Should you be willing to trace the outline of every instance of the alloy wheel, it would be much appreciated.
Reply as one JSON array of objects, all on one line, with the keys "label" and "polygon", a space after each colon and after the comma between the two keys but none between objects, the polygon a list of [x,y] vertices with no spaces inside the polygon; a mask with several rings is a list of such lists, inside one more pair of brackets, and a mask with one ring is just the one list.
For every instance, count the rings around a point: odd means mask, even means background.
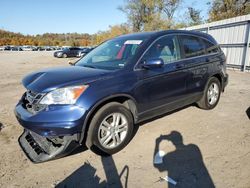
[{"label": "alloy wheel", "polygon": [[217,83],[213,82],[209,87],[208,91],[207,92],[207,96],[208,102],[210,105],[214,105],[217,101],[219,97],[219,87]]},{"label": "alloy wheel", "polygon": [[98,140],[101,145],[105,148],[109,149],[114,148],[118,146],[125,140],[128,130],[128,121],[125,116],[121,113],[113,113],[105,117],[101,124],[100,124],[98,132]]}]

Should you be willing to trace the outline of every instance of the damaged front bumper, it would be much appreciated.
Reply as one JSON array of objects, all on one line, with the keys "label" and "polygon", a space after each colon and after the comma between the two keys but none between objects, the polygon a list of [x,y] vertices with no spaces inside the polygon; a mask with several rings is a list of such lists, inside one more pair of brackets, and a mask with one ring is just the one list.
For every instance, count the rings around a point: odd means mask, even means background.
[{"label": "damaged front bumper", "polygon": [[71,136],[49,137],[40,136],[34,132],[25,129],[21,136],[19,138],[19,143],[21,147],[27,156],[32,162],[37,163],[38,163],[58,158],[65,156],[70,153],[76,148],[80,145],[77,141],[79,139],[77,134]]},{"label": "damaged front bumper", "polygon": [[80,138],[84,132],[84,128],[83,126],[86,113],[85,109],[76,105],[51,105],[44,109],[38,112],[34,113],[31,112],[26,108],[24,96],[15,107],[15,114],[18,121],[25,130],[19,138],[19,143],[21,147],[28,157],[32,162],[37,163],[46,161],[62,157],[68,154],[80,145]]}]

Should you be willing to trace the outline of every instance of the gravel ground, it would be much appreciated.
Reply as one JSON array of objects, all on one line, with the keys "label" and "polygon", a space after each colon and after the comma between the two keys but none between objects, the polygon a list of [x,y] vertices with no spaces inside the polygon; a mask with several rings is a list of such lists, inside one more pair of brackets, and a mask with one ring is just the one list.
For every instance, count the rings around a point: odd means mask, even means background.
[{"label": "gravel ground", "polygon": [[[22,127],[18,124],[13,112],[15,105],[25,90],[21,84],[21,80],[27,73],[47,67],[66,66],[69,59],[58,59],[53,57],[51,52],[0,52],[0,91],[0,174],[0,187],[108,187],[173,187],[165,181],[159,181],[159,177],[169,176],[177,182],[176,187],[180,187],[184,181],[186,187],[224,187],[250,188],[250,121],[245,111],[250,107],[250,73],[228,71],[230,78],[229,84],[221,97],[219,104],[214,110],[208,111],[201,110],[195,106],[191,106],[140,125],[135,136],[126,148],[111,157],[101,157],[85,149],[70,156],[40,164],[33,164],[26,157],[19,146],[17,140],[22,131]],[[162,165],[153,165],[154,152],[160,150],[165,152]]]}]

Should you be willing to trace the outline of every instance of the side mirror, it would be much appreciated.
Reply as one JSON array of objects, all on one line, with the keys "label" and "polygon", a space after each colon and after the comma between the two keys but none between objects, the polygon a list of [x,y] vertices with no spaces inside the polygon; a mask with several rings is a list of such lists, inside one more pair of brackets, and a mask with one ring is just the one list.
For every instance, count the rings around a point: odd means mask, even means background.
[{"label": "side mirror", "polygon": [[76,64],[70,61],[68,61],[68,64],[72,66],[73,66],[75,65]]},{"label": "side mirror", "polygon": [[159,68],[163,67],[164,63],[164,61],[160,58],[156,58],[158,59],[151,59],[145,60],[143,64],[142,65],[143,68],[148,69]]}]

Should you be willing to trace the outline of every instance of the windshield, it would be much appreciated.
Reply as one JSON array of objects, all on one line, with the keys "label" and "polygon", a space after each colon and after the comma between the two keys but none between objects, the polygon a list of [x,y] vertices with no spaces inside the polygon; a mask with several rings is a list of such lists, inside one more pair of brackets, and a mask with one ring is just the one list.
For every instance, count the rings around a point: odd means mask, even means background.
[{"label": "windshield", "polygon": [[76,66],[80,66],[93,68],[111,70],[120,69],[124,67],[136,53],[136,52],[142,44],[145,39],[146,38],[135,39],[131,39],[127,38],[115,39],[107,41],[102,44],[90,52],[76,63]]}]

